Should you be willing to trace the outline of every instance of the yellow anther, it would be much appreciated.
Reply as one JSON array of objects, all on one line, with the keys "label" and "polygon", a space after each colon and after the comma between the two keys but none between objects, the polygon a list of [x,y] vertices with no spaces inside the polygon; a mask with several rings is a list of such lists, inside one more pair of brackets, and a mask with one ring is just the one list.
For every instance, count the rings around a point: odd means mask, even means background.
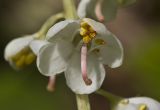
[{"label": "yellow anther", "polygon": [[18,61],[21,56],[21,53],[16,54],[15,56],[11,57],[11,60],[15,62]]},{"label": "yellow anther", "polygon": [[36,57],[33,53],[29,47],[27,47],[25,48],[15,55],[10,58],[13,63],[14,63],[17,68],[22,68],[26,66],[31,64],[34,60]]},{"label": "yellow anther", "polygon": [[83,42],[85,43],[89,43],[96,35],[97,34],[95,30],[94,32],[94,30],[87,22],[83,21],[81,23],[80,35],[83,37]]},{"label": "yellow anther", "polygon": [[101,51],[98,49],[94,49],[93,52],[99,53]]},{"label": "yellow anther", "polygon": [[24,48],[23,51],[22,49],[20,53],[23,54],[27,54],[31,51],[30,48]]},{"label": "yellow anther", "polygon": [[120,103],[125,105],[129,104],[129,100],[128,99],[124,99],[123,101],[122,99]]},{"label": "yellow anther", "polygon": [[11,59],[15,62],[19,60],[22,55],[25,55],[31,52],[30,48],[24,48],[24,49],[20,51],[20,52],[13,56],[12,57]]},{"label": "yellow anther", "polygon": [[96,32],[93,32],[89,34],[90,38],[94,38],[96,36]]},{"label": "yellow anther", "polygon": [[90,25],[89,30],[91,32],[95,32],[95,31]]},{"label": "yellow anther", "polygon": [[88,43],[92,40],[91,39],[88,35],[83,37],[83,42],[87,44]]},{"label": "yellow anther", "polygon": [[88,30],[82,27],[80,30],[80,35],[85,36],[88,34]]},{"label": "yellow anther", "polygon": [[83,21],[82,21],[80,25],[81,25],[81,27],[85,28],[89,28],[90,27],[87,22]]},{"label": "yellow anther", "polygon": [[24,56],[26,55],[22,55],[16,62],[16,66],[19,68],[25,67],[24,66],[24,62],[26,57]]},{"label": "yellow anther", "polygon": [[28,65],[32,63],[35,59],[36,57],[33,53],[30,53],[26,56],[25,60],[25,64]]},{"label": "yellow anther", "polygon": [[105,45],[107,43],[102,39],[96,39],[95,42],[95,44],[100,45]]},{"label": "yellow anther", "polygon": [[139,110],[147,110],[147,105],[143,104],[141,104],[139,108]]}]

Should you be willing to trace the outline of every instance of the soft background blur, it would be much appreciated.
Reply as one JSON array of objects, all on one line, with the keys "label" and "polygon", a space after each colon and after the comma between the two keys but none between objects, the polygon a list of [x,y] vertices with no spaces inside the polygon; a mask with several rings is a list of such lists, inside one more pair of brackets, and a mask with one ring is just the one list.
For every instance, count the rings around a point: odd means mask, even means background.
[{"label": "soft background blur", "polygon": [[[50,93],[46,91],[46,85],[48,81],[46,77],[42,76],[37,70],[35,64],[25,69],[18,72],[11,68],[8,63],[4,61],[3,54],[5,46],[10,40],[15,38],[20,37],[26,34],[31,34],[37,31],[49,16],[62,10],[61,0],[0,0],[0,67],[0,110],[67,110],[76,110],[76,103],[74,95],[68,88],[65,83],[64,75],[60,75],[57,80],[56,90],[55,93]],[[134,5],[120,9],[115,20],[110,23],[106,24],[109,29],[119,37],[122,42],[124,46],[125,53],[125,57],[124,62],[122,66],[116,69],[110,69],[106,67],[107,76],[102,88],[113,93],[124,97],[143,96],[148,96],[156,99],[160,101],[160,35],[160,0],[137,0],[138,2]],[[93,94],[90,95],[92,110],[107,110],[107,100],[100,96]]]}]

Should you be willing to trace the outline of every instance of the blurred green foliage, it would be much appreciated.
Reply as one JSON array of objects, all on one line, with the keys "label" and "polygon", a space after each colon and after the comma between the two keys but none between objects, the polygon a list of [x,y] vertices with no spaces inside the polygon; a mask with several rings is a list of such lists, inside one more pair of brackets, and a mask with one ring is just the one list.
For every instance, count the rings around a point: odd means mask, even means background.
[{"label": "blurred green foliage", "polygon": [[4,68],[3,71],[1,68],[0,81],[0,109],[3,110],[65,110],[71,110],[76,109],[76,102],[74,98],[74,96],[68,88],[67,86],[66,88],[65,80],[63,76],[59,76],[57,82],[56,86],[56,90],[54,93],[50,93],[46,90],[47,78],[46,78],[35,71],[26,70],[17,72],[11,69]]},{"label": "blurred green foliage", "polygon": [[131,62],[132,64],[130,68],[131,70],[132,76],[136,78],[135,79],[134,85],[137,91],[137,93],[140,93],[140,95],[147,95],[149,96],[157,99],[160,100],[160,58],[159,60],[160,54],[160,34],[159,30],[160,28],[153,28],[155,29],[150,29],[149,33],[151,33],[147,36],[145,36],[145,40],[140,42],[135,45],[137,45],[135,49],[134,53],[131,59]]}]

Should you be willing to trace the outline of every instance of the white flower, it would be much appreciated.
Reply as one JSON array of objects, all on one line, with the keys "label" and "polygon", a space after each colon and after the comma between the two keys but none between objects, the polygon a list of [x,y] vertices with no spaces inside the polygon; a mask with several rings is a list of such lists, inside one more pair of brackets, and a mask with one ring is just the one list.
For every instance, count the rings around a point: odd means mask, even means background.
[{"label": "white flower", "polygon": [[137,0],[81,0],[81,2],[79,4],[78,9],[77,11],[80,18],[90,17],[96,19],[98,19],[100,21],[109,21],[115,18],[117,13],[118,7],[120,6],[124,6],[129,5],[135,2]]},{"label": "white flower", "polygon": [[114,110],[160,110],[160,103],[157,101],[151,98],[145,97],[133,97],[135,98],[122,99],[124,100],[120,101],[120,103],[116,106]]},{"label": "white flower", "polygon": [[88,94],[93,92],[100,88],[105,77],[105,70],[103,66],[103,64],[105,64],[113,68],[120,66],[122,62],[123,58],[123,51],[122,46],[118,39],[106,29],[104,25],[93,20],[86,18],[85,19],[79,20],[67,20],[60,22],[56,24],[49,30],[47,34],[46,41],[48,41],[48,44],[42,47],[37,55],[37,65],[39,70],[43,75],[48,76],[54,76],[63,72],[65,73],[67,84],[72,90],[78,94]]},{"label": "white flower", "polygon": [[29,43],[34,40],[35,35],[28,35],[23,37],[17,38],[9,42],[5,49],[4,56],[6,61],[8,61],[11,65],[12,66],[17,69],[23,68],[23,67],[28,65],[32,63],[34,61],[35,57],[34,53],[33,53],[29,47]]}]

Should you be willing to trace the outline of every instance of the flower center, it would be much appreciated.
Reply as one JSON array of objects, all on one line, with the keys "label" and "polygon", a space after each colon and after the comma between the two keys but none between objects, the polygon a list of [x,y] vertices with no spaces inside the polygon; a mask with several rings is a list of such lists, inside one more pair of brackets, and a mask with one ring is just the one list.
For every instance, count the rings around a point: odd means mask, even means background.
[{"label": "flower center", "polygon": [[93,38],[96,38],[94,37],[98,34],[96,32],[87,22],[83,21],[82,21],[80,25],[81,25],[80,32],[80,34],[83,38],[83,42],[86,44],[90,42]]},{"label": "flower center", "polygon": [[147,110],[147,105],[143,104],[141,106],[140,104],[139,110]]},{"label": "flower center", "polygon": [[16,67],[21,68],[25,67],[25,66],[29,65],[34,61],[36,57],[33,53],[30,48],[26,48],[24,49],[20,52],[11,58],[11,60],[15,63]]}]

